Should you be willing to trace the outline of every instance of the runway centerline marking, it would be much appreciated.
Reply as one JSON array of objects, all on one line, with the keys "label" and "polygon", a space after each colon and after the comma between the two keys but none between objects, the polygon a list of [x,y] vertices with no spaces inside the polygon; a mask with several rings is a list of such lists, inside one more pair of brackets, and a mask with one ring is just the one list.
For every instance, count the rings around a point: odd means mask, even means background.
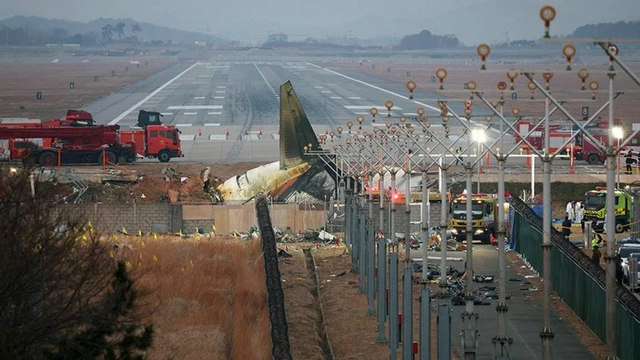
[{"label": "runway centerline marking", "polygon": [[278,101],[279,101],[279,96],[277,93],[268,81],[262,72],[254,62],[253,64],[254,66],[267,85]]},{"label": "runway centerline marking", "polygon": [[108,125],[112,125],[116,124],[136,109],[145,103],[154,96],[183,75],[196,66],[200,64],[200,62],[197,62],[191,66],[174,77],[164,84],[159,87],[137,103],[122,113],[117,117],[109,122]]}]

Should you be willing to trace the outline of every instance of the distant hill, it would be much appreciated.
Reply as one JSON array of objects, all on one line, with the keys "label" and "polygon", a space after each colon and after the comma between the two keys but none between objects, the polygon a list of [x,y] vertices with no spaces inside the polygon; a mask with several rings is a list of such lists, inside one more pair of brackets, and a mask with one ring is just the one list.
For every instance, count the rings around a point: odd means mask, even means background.
[{"label": "distant hill", "polygon": [[571,36],[579,38],[606,38],[629,39],[640,39],[640,21],[627,22],[621,21],[620,22],[591,24],[578,27]]},{"label": "distant hill", "polygon": [[[51,37],[47,38],[46,34],[58,34],[53,40],[67,37],[72,42],[75,35],[76,39],[84,37],[96,38],[96,43],[105,42],[105,27],[110,30],[112,41],[135,42],[153,42],[192,43],[196,42],[221,43],[225,41],[219,37],[197,32],[186,31],[144,22],[138,22],[130,18],[121,19],[101,18],[84,23],[80,22],[55,19],[49,19],[32,16],[28,17],[22,16],[16,16],[0,21],[0,30],[8,28],[15,31],[21,29],[25,32],[33,34],[39,34],[38,39],[45,40],[52,40]],[[4,38],[0,37],[0,44],[3,44]]]},{"label": "distant hill", "polygon": [[459,41],[455,35],[440,36],[433,34],[428,30],[424,30],[417,34],[409,35],[402,38],[402,39],[397,47],[400,50],[412,50],[425,49],[442,48],[455,47],[460,45]]}]

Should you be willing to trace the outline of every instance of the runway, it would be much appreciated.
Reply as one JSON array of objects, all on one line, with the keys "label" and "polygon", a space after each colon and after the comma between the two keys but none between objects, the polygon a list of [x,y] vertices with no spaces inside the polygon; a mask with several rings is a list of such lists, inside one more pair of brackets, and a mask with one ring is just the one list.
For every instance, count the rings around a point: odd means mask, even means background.
[{"label": "runway", "polygon": [[[432,125],[430,129],[449,146],[467,146],[467,139],[455,142],[464,129],[454,117],[450,117],[451,137],[445,139],[438,105],[408,99],[408,91],[402,82],[392,82],[375,76],[339,67],[330,67],[316,58],[285,59],[274,57],[250,57],[239,54],[231,58],[225,57],[221,60],[180,63],[126,89],[99,100],[85,107],[99,123],[116,123],[125,128],[135,125],[138,111],[142,109],[162,112],[164,123],[176,125],[181,131],[182,148],[186,157],[174,161],[234,163],[244,161],[270,162],[278,160],[279,85],[287,80],[291,81],[317,134],[335,132],[340,125],[348,137],[347,121],[355,123],[352,132],[358,132],[357,116],[365,117],[363,130],[371,129],[373,125],[382,126],[388,121],[397,122],[400,115],[417,124],[416,112],[419,107],[423,108]],[[530,169],[523,158],[511,158],[507,161],[508,171],[514,173],[529,173]],[[576,162],[576,173],[604,174],[604,166]],[[570,173],[569,160],[555,160],[554,173]],[[488,133],[487,146],[499,147],[497,124]],[[449,103],[457,114],[462,115],[464,106],[460,99]],[[513,137],[506,136],[504,142],[507,149],[514,146]],[[439,94],[422,92],[421,98],[438,98]],[[390,114],[383,104],[388,100],[395,102]],[[373,106],[378,109],[375,124],[369,111]],[[471,128],[485,126],[482,121],[472,120]],[[536,162],[536,172],[540,170],[541,160]],[[435,143],[430,145],[434,150],[439,146]],[[483,114],[473,114],[483,119]]]}]

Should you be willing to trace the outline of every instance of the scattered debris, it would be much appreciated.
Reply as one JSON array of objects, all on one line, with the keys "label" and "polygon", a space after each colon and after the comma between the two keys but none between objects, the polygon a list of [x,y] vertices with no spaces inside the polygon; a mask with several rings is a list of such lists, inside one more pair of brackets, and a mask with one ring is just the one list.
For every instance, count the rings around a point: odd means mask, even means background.
[{"label": "scattered debris", "polygon": [[279,249],[278,254],[277,254],[279,258],[292,258],[293,256],[288,252],[284,249]]}]

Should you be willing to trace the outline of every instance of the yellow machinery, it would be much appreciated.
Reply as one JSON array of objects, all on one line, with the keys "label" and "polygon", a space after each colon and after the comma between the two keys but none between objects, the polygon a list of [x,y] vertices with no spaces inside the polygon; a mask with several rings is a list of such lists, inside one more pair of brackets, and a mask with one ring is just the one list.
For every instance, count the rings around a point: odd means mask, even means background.
[{"label": "yellow machinery", "polygon": [[[494,224],[498,215],[498,206],[497,195],[484,194],[472,194],[472,219],[473,239],[480,240],[484,243],[490,243],[490,235],[494,233]],[[466,239],[467,211],[467,195],[463,194],[458,196],[453,200],[451,208],[451,216],[450,225],[459,241]]]}]

